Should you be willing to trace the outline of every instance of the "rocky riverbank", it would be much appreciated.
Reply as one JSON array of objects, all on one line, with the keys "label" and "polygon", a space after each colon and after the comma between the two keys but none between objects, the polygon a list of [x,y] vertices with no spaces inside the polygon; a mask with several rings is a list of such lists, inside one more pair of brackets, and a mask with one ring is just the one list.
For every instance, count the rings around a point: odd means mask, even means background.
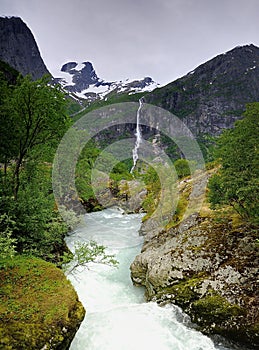
[{"label": "rocky riverbank", "polygon": [[11,350],[32,350],[37,349],[46,350],[50,349],[55,350],[67,350],[85,315],[85,311],[74,289],[61,270],[56,267],[52,264],[39,259],[20,256],[7,261],[0,266],[0,293],[1,297],[0,314],[0,349]]},{"label": "rocky riverbank", "polygon": [[150,236],[144,224],[141,231],[145,236],[145,240],[141,254],[137,256],[131,266],[131,274],[134,285],[146,286],[146,298],[161,303],[173,303],[182,307],[184,311],[190,315],[192,321],[197,324],[200,330],[208,334],[219,334],[256,348],[259,344],[259,329],[258,260],[259,256],[256,236],[257,232],[256,228],[224,219],[218,220],[214,217],[199,215],[195,212],[177,226],[167,230],[153,230]]}]

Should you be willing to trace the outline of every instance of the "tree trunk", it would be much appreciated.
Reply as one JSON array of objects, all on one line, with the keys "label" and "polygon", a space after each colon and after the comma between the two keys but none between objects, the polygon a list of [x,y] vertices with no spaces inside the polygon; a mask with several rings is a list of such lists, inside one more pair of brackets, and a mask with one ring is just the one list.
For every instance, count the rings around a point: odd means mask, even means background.
[{"label": "tree trunk", "polygon": [[20,170],[22,162],[22,158],[21,156],[16,160],[15,164],[14,179],[13,193],[15,201],[17,200],[18,196],[19,189],[20,185]]}]

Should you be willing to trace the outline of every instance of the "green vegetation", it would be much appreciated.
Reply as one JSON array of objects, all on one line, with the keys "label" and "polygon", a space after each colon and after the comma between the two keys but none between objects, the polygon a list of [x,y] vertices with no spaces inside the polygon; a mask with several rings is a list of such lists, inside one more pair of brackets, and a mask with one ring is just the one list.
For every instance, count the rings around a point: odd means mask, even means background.
[{"label": "green vegetation", "polygon": [[2,260],[2,265],[0,268],[0,293],[1,297],[0,314],[0,349],[39,349],[43,348],[49,349],[62,344],[65,349],[65,338],[71,341],[75,332],[83,318],[85,313],[82,305],[78,300],[76,293],[73,288],[60,269],[57,269],[54,265],[32,257],[17,256],[13,259],[8,259]]},{"label": "green vegetation", "polygon": [[161,191],[161,185],[159,177],[155,169],[149,166],[145,171],[141,178],[143,178],[142,179],[146,185],[147,191],[147,195],[142,204],[143,209],[146,213],[145,218],[144,216],[143,221],[145,221],[150,218],[153,213],[156,209],[159,202],[160,195]]},{"label": "green vegetation", "polygon": [[10,66],[5,62],[1,60],[0,61],[0,70],[1,80],[3,77],[3,79],[8,81],[13,84],[15,84],[19,75],[18,71],[17,71],[13,68]]},{"label": "green vegetation", "polygon": [[195,301],[199,298],[199,293],[198,295],[197,290],[200,286],[203,280],[203,277],[198,276],[194,276],[194,277],[184,280],[181,281],[172,286],[166,287],[159,289],[157,294],[158,298],[160,298],[164,295],[168,294],[172,295],[172,297],[175,303],[184,309],[186,309],[190,304],[191,303]]},{"label": "green vegetation", "polygon": [[118,94],[114,92],[111,92],[111,93],[107,95],[105,100],[97,100],[91,103],[87,106],[80,112],[76,113],[73,117],[72,115],[74,121],[78,120],[79,119],[84,115],[87,113],[100,108],[106,106],[116,103],[129,102],[138,102],[141,97],[146,96],[147,92],[142,93],[138,93],[130,95],[123,93]]},{"label": "green vegetation", "polygon": [[0,260],[3,259],[10,257],[12,258],[15,254],[15,250],[16,240],[15,238],[12,238],[12,231],[13,233],[12,227],[16,226],[15,225],[15,222],[9,218],[7,214],[2,214],[0,217]]},{"label": "green vegetation", "polygon": [[[112,255],[107,254],[104,247],[92,242],[76,245],[74,254],[68,252],[64,240],[67,231],[72,228],[76,218],[72,218],[71,225],[64,223],[57,209],[52,191],[51,176],[53,156],[62,137],[72,122],[68,115],[68,110],[73,113],[78,111],[78,107],[74,102],[67,99],[59,87],[50,85],[47,77],[34,82],[28,77],[18,77],[12,72],[8,81],[8,71],[0,80],[0,216],[0,292],[3,302],[0,307],[0,321],[6,327],[0,326],[0,346],[10,349],[18,344],[23,344],[26,349],[42,348],[50,337],[58,344],[64,340],[59,327],[67,327],[70,315],[75,315],[75,322],[82,318],[84,313],[81,307],[75,305],[76,295],[60,269],[49,263],[53,262],[59,266],[67,264],[68,273],[73,272],[76,267],[95,262],[116,266],[117,262]],[[178,224],[186,213],[193,185],[189,177],[194,164],[185,159],[179,159],[181,155],[175,143],[162,135],[161,142],[165,146],[167,154],[173,160],[178,179],[188,178],[178,182],[175,177],[159,179],[159,174],[166,173],[162,165],[147,166],[140,161],[133,175],[129,173],[132,166],[131,158],[118,162],[108,150],[107,142],[115,139],[111,128],[89,142],[82,151],[77,163],[75,175],[75,184],[81,202],[90,211],[102,209],[93,190],[92,179],[92,171],[95,166],[99,177],[110,169],[109,179],[98,185],[97,191],[110,190],[114,197],[127,199],[131,195],[128,181],[135,179],[145,184],[147,194],[141,206],[147,214],[143,220],[149,220],[155,211],[155,217],[165,230]],[[244,119],[238,122],[233,130],[228,130],[218,139],[215,154],[220,164],[219,171],[209,181],[209,198],[213,208],[231,205],[244,219],[259,224],[259,182],[259,154],[258,150],[259,118],[259,103],[249,104]],[[168,290],[183,308],[192,300],[193,311],[207,319],[212,315],[218,323],[242,314],[236,305],[229,304],[218,295],[212,295],[204,299],[198,300],[195,288],[199,288],[200,276],[194,276],[189,280],[180,282]],[[108,101],[97,101],[80,113],[76,114],[75,119],[89,111],[114,102],[137,101],[141,95],[110,95]],[[212,150],[214,139],[205,134],[197,138],[207,161],[213,161]],[[194,109],[196,102],[191,99],[182,116]],[[179,199],[174,214],[171,198],[179,193]],[[188,88],[186,94],[190,97],[192,93]],[[180,88],[176,87],[175,93],[180,93]],[[119,134],[118,139],[126,136]],[[73,264],[69,264],[70,259],[74,260]],[[203,176],[197,172],[196,176]]]},{"label": "green vegetation", "polygon": [[223,297],[212,290],[210,293],[203,297],[200,296],[199,289],[206,276],[201,274],[181,281],[172,286],[159,289],[157,296],[160,298],[167,294],[171,294],[174,301],[185,310],[191,305],[191,309],[193,314],[193,321],[202,326],[208,325],[209,326],[214,323],[220,328],[220,324],[225,321],[229,320],[233,317],[239,316],[245,314],[245,310],[238,305],[229,303],[226,298]]},{"label": "green vegetation", "polygon": [[52,159],[55,153],[55,149],[71,122],[66,112],[66,99],[59,86],[48,85],[50,80],[46,77],[33,82],[30,77],[12,79],[6,74],[0,78],[0,131],[1,135],[0,144],[0,293],[1,297],[0,316],[0,349],[32,349],[60,347],[66,348],[71,341],[84,316],[84,310],[73,288],[64,275],[61,269],[36,257],[59,264],[63,261],[62,256],[67,249],[64,240],[68,227],[62,220],[56,209],[51,183]]},{"label": "green vegetation", "polygon": [[[81,267],[87,267],[89,263],[95,263],[102,264],[110,266],[118,266],[118,261],[114,257],[114,255],[108,254],[106,252],[106,247],[102,245],[98,245],[95,241],[91,241],[87,243],[75,243],[75,251],[73,257],[72,268],[70,264],[65,265],[64,268],[68,274],[73,272],[76,268]],[[70,260],[70,256],[68,254],[68,260]]]},{"label": "green vegetation", "polygon": [[[0,180],[1,184],[0,191],[0,257],[14,256],[15,251],[22,254],[30,254],[60,264],[63,260],[62,256],[67,250],[63,239],[69,228],[69,224],[64,223],[56,207],[52,190],[51,176],[52,168],[52,161],[58,144],[66,131],[72,123],[67,113],[67,107],[68,101],[58,85],[50,85],[48,76],[33,82],[29,76],[24,78],[19,76],[15,85],[10,84],[3,76],[0,80],[0,90],[1,94],[0,107],[0,130],[1,134],[0,145]],[[89,144],[83,152],[78,163],[76,180],[82,198],[86,201],[93,197],[89,180],[90,170],[96,158],[100,154],[100,150]],[[114,181],[118,179],[118,174],[125,172],[125,164],[115,164]],[[104,168],[111,160],[107,154],[104,158]]]},{"label": "green vegetation", "polygon": [[179,159],[174,162],[174,165],[179,178],[182,178],[191,175],[190,167],[189,164],[188,160],[184,159]]},{"label": "green vegetation", "polygon": [[94,205],[89,207],[90,210],[98,210],[102,208],[98,203],[95,197],[95,193],[93,192],[92,179],[92,170],[98,157],[98,168],[96,169],[101,173],[106,172],[109,168],[112,163],[113,167],[109,176],[110,178],[109,183],[104,182],[103,187],[109,187],[112,193],[116,194],[119,190],[118,187],[120,180],[131,180],[133,176],[129,173],[132,166],[132,160],[127,160],[119,162],[115,159],[113,155],[106,151],[101,152],[101,146],[98,145],[98,143],[93,141],[87,143],[80,155],[76,168],[76,186],[79,196],[81,200],[85,206],[91,201]]},{"label": "green vegetation", "polygon": [[12,175],[13,179],[13,196],[16,201],[19,191],[21,170],[25,162],[29,160],[47,160],[46,154],[57,145],[70,123],[65,111],[65,102],[63,94],[58,86],[52,86],[48,85],[49,79],[45,77],[37,81],[32,81],[29,76],[24,78],[19,78],[17,83],[13,89],[8,91],[5,97],[0,115],[1,135],[4,135],[1,139],[1,156],[5,169],[14,159],[14,165]]},{"label": "green vegetation", "polygon": [[1,134],[0,145],[0,160],[1,164],[0,179],[1,184],[0,193],[1,238],[2,256],[9,244],[11,256],[15,248],[20,253],[30,253],[48,260],[57,261],[65,248],[63,238],[68,229],[55,210],[55,204],[51,186],[51,164],[52,158],[55,153],[55,149],[64,133],[70,125],[70,120],[66,112],[66,100],[59,87],[49,85],[49,79],[45,77],[37,81],[32,81],[30,77],[18,77],[15,87],[2,78],[0,82],[1,99],[0,104],[0,130]]},{"label": "green vegetation", "polygon": [[215,152],[221,166],[218,172],[210,179],[209,186],[209,198],[213,208],[224,205],[230,205],[245,219],[257,224],[259,223],[259,147],[258,143],[259,127],[259,103],[248,104],[244,119],[237,122],[234,129],[226,130],[219,138],[217,144],[217,148]]}]

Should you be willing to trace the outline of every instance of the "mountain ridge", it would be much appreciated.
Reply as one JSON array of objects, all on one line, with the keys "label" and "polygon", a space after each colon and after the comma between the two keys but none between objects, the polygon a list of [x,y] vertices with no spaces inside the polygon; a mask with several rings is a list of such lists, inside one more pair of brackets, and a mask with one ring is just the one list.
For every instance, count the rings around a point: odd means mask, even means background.
[{"label": "mountain ridge", "polygon": [[40,54],[37,44],[31,31],[22,19],[19,17],[11,16],[13,17],[0,17],[0,60],[4,61],[23,75],[30,74],[34,80],[41,78],[45,74],[51,75],[46,66]]},{"label": "mountain ridge", "polygon": [[215,135],[221,133],[222,129],[233,127],[235,121],[241,118],[244,111],[246,103],[259,101],[259,48],[252,44],[237,47],[225,53],[221,54],[202,64],[184,76],[158,89],[145,96],[145,102],[157,105],[173,113],[182,119],[196,136],[205,133]]}]

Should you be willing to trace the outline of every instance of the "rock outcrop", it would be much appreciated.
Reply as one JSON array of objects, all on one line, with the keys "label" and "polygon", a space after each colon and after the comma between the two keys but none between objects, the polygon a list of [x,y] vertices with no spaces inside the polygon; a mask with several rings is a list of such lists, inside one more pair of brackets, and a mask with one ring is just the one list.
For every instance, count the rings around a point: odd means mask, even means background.
[{"label": "rock outcrop", "polygon": [[259,325],[258,264],[259,260],[258,245],[256,241],[256,231],[253,227],[235,226],[230,222],[216,223],[214,218],[202,217],[194,213],[175,227],[168,230],[153,232],[152,236],[147,236],[141,254],[137,256],[131,266],[131,276],[135,285],[141,285],[146,287],[146,298],[161,303],[173,303],[183,308],[191,317],[192,321],[198,325],[200,330],[208,334],[215,333],[255,347],[259,345]]},{"label": "rock outcrop", "polygon": [[32,33],[25,23],[23,22],[21,18],[15,17],[0,17],[0,60],[4,61],[23,75],[31,74],[32,78],[36,80],[40,78],[45,74],[50,74],[42,59],[36,42]]}]

